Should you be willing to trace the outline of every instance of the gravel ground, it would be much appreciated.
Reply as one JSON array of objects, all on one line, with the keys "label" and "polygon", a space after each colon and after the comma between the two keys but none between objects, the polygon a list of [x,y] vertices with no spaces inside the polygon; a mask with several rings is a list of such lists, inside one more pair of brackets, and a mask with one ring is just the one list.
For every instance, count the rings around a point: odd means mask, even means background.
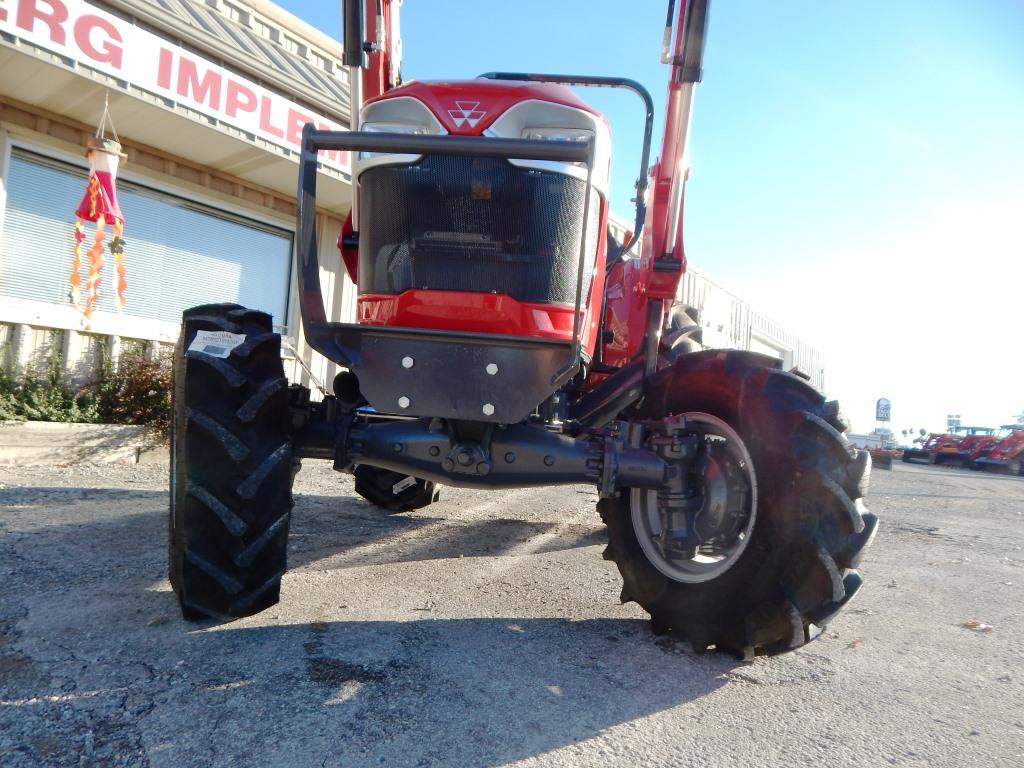
[{"label": "gravel ground", "polygon": [[280,605],[257,616],[225,624],[185,625],[165,579],[165,470],[159,467],[0,468],[0,764],[7,766],[577,766],[898,765],[909,766],[1024,765],[1024,618],[1020,609],[1024,570],[1024,479],[905,464],[876,474],[868,503],[882,518],[882,529],[862,568],[867,584],[855,602],[816,643],[789,655],[745,664],[719,654],[694,655],[686,644],[651,634],[639,608],[618,603],[620,581],[613,566],[599,557],[604,538],[591,489],[576,488],[488,493],[445,489],[440,503],[416,513],[388,517],[352,495],[352,481],[311,460],[299,475],[287,575]]}]

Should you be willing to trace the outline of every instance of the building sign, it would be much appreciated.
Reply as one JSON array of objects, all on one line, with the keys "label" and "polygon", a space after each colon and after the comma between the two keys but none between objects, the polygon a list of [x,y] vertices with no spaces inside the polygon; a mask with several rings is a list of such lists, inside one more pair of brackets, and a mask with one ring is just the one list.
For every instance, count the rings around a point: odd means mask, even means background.
[{"label": "building sign", "polygon": [[[340,130],[340,126],[245,78],[86,2],[79,0],[7,0],[0,8],[0,31],[4,32],[154,93],[274,144],[298,152],[301,148],[301,132],[305,123],[312,122],[322,129]],[[350,169],[348,151],[320,152],[323,165],[348,173]]]},{"label": "building sign", "polygon": [[879,398],[876,403],[876,421],[890,421],[891,417],[891,404],[889,400],[885,398]]}]

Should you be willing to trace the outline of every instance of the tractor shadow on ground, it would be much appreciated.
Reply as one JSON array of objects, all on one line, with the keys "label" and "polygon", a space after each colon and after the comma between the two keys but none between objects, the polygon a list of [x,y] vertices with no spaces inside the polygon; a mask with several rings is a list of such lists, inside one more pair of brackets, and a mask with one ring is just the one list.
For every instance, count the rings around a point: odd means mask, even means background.
[{"label": "tractor shadow on ground", "polygon": [[595,513],[593,524],[565,524],[498,517],[468,521],[423,514],[387,514],[362,499],[349,497],[304,495],[296,494],[289,537],[289,569],[296,569],[313,563],[323,568],[336,569],[459,557],[501,556],[526,544],[531,553],[542,553],[603,544],[607,541],[606,533]]},{"label": "tractor shadow on ground", "polygon": [[[35,613],[19,624],[15,641],[22,673],[0,683],[0,722],[7,719],[14,746],[35,766],[40,746],[23,734],[48,733],[46,750],[70,764],[107,757],[126,765],[149,765],[156,746],[160,765],[377,766],[501,766],[601,737],[606,730],[687,705],[736,680],[731,673],[741,663],[719,655],[693,656],[676,642],[653,638],[643,621],[494,618],[310,623],[254,627],[251,621],[209,626],[187,624],[176,617],[156,622],[122,606],[84,601],[58,600],[59,613]],[[85,733],[95,733],[88,756],[83,750]],[[175,611],[170,594],[163,593],[164,611]],[[91,622],[91,632],[82,634],[83,621]]]},{"label": "tractor shadow on ground", "polygon": [[[544,538],[529,549],[534,554],[604,544],[607,538],[603,527],[596,519],[593,525],[565,524],[498,517],[467,521],[422,514],[388,514],[359,497],[305,494],[297,493],[290,527],[288,559],[289,570],[316,564],[323,568],[337,569],[457,557],[500,556],[539,536]],[[121,538],[120,524],[135,532],[124,548],[134,543],[166,542],[167,492],[141,489],[16,486],[0,490],[0,533],[10,528],[27,532],[41,526],[51,535],[59,535],[61,529],[73,530],[76,543],[94,540],[93,547],[103,548],[108,534],[99,533],[109,525],[115,537]]]},{"label": "tractor shadow on ground", "polygon": [[[164,579],[166,493],[101,489],[18,488],[0,519],[0,552],[5,588],[0,597],[0,670],[0,727],[25,765],[87,761],[146,765],[156,744],[161,764],[498,766],[596,738],[607,729],[687,704],[727,684],[738,661],[718,655],[695,656],[679,641],[654,637],[642,620],[493,617],[418,619],[407,621],[317,621],[317,610],[277,626],[277,610],[227,624],[185,624]],[[449,556],[453,552],[494,555],[487,534],[500,546],[511,534],[549,533],[544,525],[499,519],[465,523],[446,541],[446,520],[380,515],[360,502],[313,496],[297,498],[296,533],[321,540],[291,562],[309,563],[438,522],[438,540],[421,548],[383,549],[382,560]],[[585,546],[591,533],[567,536],[542,536],[543,547]],[[44,744],[31,734],[47,734]]]},{"label": "tractor shadow on ground", "polygon": [[154,502],[167,501],[167,492],[143,489],[96,487],[54,486],[31,486],[13,485],[0,488],[0,513],[7,515],[16,510],[23,509],[45,510],[47,516],[52,517],[56,507],[94,503],[103,504],[138,501],[140,507],[151,508]]},{"label": "tractor shadow on ground", "polygon": [[[282,764],[294,753],[294,765],[500,766],[592,739],[608,729],[687,704],[725,685],[739,662],[719,655],[694,656],[674,641],[653,638],[645,622],[637,620],[526,619],[513,617],[407,621],[319,622],[303,625],[249,628],[237,625],[179,636],[176,658],[203,660],[175,689],[195,692],[190,697],[179,694],[167,702],[175,711],[200,713],[211,707],[222,713],[216,731],[188,735],[197,744],[220,740],[226,762],[249,755],[265,755],[267,764]],[[290,720],[284,744],[269,744],[271,736],[258,724]],[[178,735],[173,750],[183,757],[194,749]]]}]

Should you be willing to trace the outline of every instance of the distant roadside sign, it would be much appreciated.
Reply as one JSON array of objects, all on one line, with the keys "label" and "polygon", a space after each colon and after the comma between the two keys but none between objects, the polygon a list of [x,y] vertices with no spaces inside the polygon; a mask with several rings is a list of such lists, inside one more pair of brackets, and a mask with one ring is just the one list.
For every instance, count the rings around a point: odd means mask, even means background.
[{"label": "distant roadside sign", "polygon": [[876,421],[890,421],[891,417],[891,402],[885,398],[879,398],[876,403]]}]

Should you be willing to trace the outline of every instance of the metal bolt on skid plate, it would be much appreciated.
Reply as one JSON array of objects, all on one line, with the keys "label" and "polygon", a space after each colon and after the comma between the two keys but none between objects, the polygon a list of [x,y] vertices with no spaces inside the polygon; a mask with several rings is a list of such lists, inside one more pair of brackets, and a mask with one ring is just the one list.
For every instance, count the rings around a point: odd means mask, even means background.
[{"label": "metal bolt on skid plate", "polygon": [[[744,657],[788,651],[816,638],[862,586],[857,566],[878,525],[864,506],[871,458],[848,445],[837,406],[774,358],[743,351],[704,349],[697,324],[676,298],[684,268],[682,203],[693,92],[701,79],[707,0],[669,1],[661,58],[670,86],[659,158],[651,163],[654,103],[646,88],[632,79],[610,76],[491,72],[471,81],[400,81],[399,2],[344,0],[345,50],[354,113],[350,131],[303,128],[300,158],[295,255],[302,324],[308,345],[342,369],[322,399],[286,380],[270,315],[233,304],[208,304],[186,311],[175,361],[170,515],[170,576],[186,618],[228,618],[252,614],[277,602],[285,566],[292,483],[300,459],[327,459],[338,472],[354,474],[356,491],[387,514],[419,509],[437,500],[441,485],[494,490],[549,485],[590,485],[598,491],[597,513],[608,528],[605,553],[622,575],[622,599],[636,601],[650,614],[654,629]],[[339,245],[347,272],[358,288],[357,316],[373,322],[336,323],[325,313],[316,222],[317,156],[322,149],[351,155],[353,200]],[[613,150],[606,120],[572,89],[619,88],[638,97],[637,123],[643,134],[632,235],[617,243],[608,226],[609,171]],[[225,357],[213,357],[192,344],[198,334],[225,331],[245,339]]]}]

